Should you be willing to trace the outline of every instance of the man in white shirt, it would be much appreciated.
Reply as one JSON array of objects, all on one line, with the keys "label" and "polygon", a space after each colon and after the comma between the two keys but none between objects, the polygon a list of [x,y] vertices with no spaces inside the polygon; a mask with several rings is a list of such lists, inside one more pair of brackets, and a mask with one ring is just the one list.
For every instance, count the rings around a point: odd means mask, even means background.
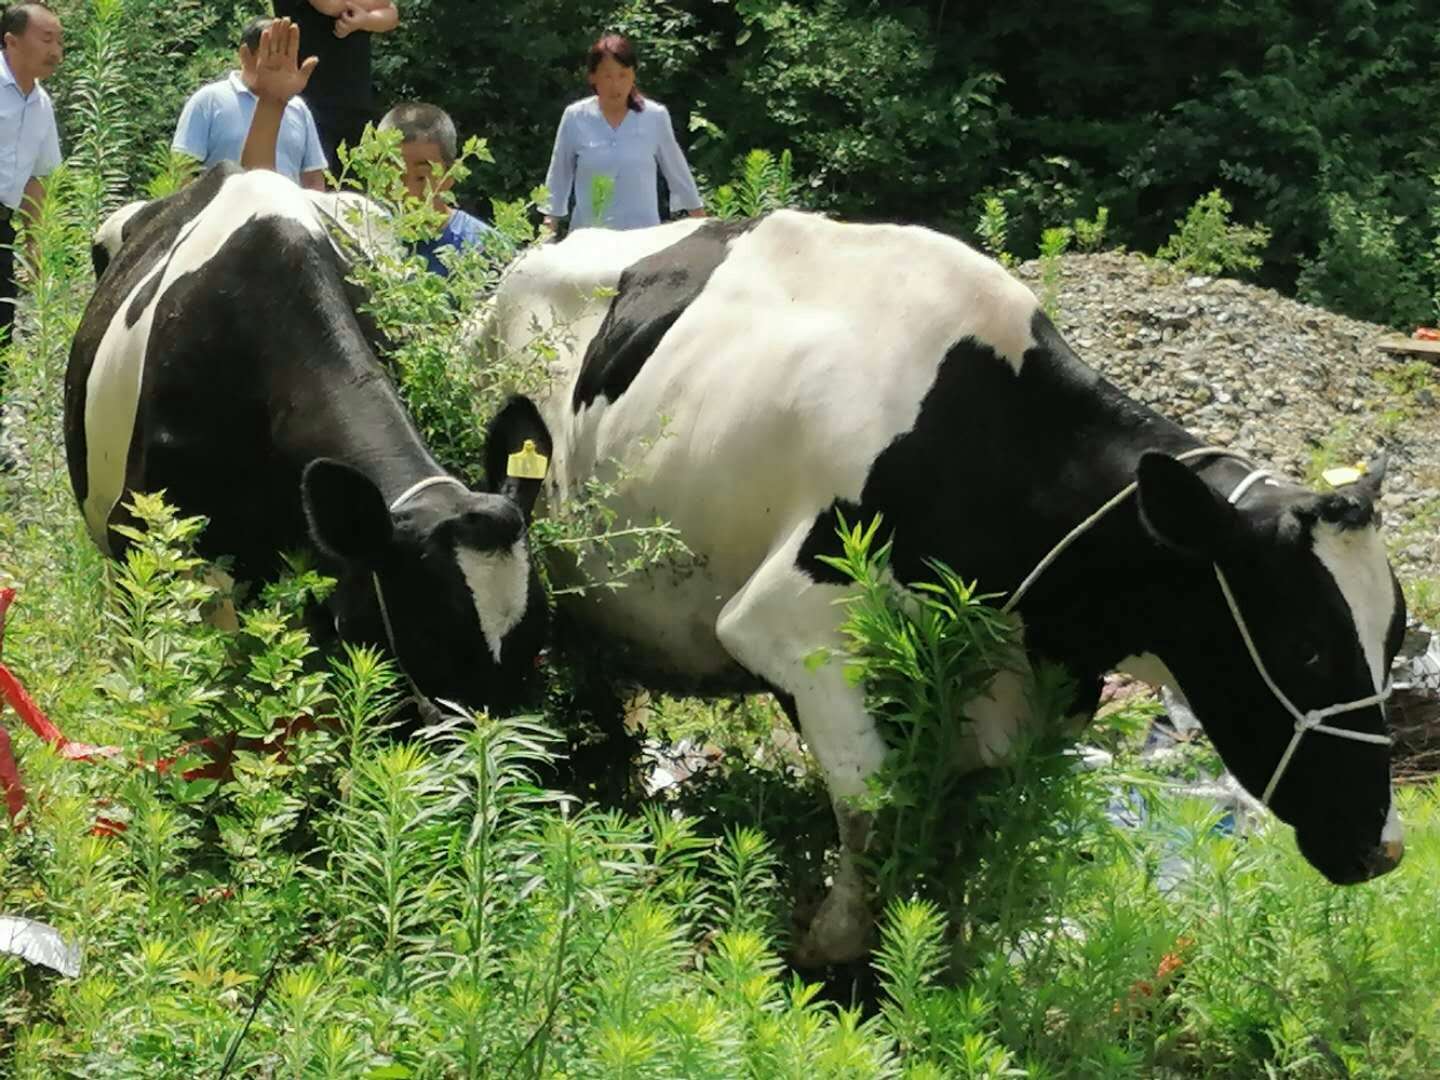
[{"label": "man in white shirt", "polygon": [[[58,17],[42,3],[22,3],[9,6],[0,17],[0,39],[4,42],[0,60],[0,398],[3,398],[8,367],[3,347],[8,344],[18,292],[14,260],[15,215],[37,215],[46,195],[42,179],[62,162],[52,100],[37,81],[53,74],[63,58],[63,31]],[[0,449],[0,471],[8,464]]]},{"label": "man in white shirt", "polygon": [[[272,20],[264,17],[253,19],[243,31],[239,54],[241,69],[196,91],[183,108],[172,143],[173,149],[198,160],[205,169],[225,160],[238,162],[256,106],[255,81],[255,59],[262,33]],[[276,146],[276,170],[308,188],[323,190],[326,161],[314,119],[306,103],[298,96],[287,101]]]}]

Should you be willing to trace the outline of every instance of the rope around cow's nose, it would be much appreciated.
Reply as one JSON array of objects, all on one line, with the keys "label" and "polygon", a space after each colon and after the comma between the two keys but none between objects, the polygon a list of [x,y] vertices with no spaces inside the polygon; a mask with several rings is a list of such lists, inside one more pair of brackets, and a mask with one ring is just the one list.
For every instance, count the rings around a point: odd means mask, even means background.
[{"label": "rope around cow's nose", "polygon": [[[1393,744],[1392,737],[1333,727],[1322,723],[1328,717],[1384,703],[1392,693],[1388,681],[1383,689],[1365,698],[1302,713],[1281,690],[1264,665],[1223,570],[1216,562],[1213,570],[1252,662],[1271,692],[1294,719],[1294,733],[1262,795],[1261,802],[1267,806],[1278,784],[1305,734],[1312,731],[1371,744],[1388,746]],[[1252,484],[1269,475],[1263,470],[1253,470],[1232,492],[1227,501],[1234,506]]]},{"label": "rope around cow's nose", "polygon": [[[1294,733],[1264,790],[1261,802],[1268,807],[1275,790],[1286,771],[1303,737],[1311,731],[1375,745],[1393,746],[1392,737],[1330,726],[1322,722],[1329,717],[1384,703],[1392,693],[1390,683],[1366,698],[1303,712],[1283,693],[1264,665],[1226,577],[1218,563],[1213,563],[1213,570],[1230,612],[1251,660],[1266,686],[1294,720]],[[1001,610],[1010,613],[1043,572],[1071,545],[1138,488],[1138,480],[1129,484],[1069,532],[1047,553],[1010,596]],[[1208,446],[1189,450],[1173,456],[1182,461],[1204,456],[1223,456],[1245,461],[1244,457],[1225,448]],[[1264,469],[1251,471],[1227,497],[1232,506],[1256,483],[1270,476]]]}]

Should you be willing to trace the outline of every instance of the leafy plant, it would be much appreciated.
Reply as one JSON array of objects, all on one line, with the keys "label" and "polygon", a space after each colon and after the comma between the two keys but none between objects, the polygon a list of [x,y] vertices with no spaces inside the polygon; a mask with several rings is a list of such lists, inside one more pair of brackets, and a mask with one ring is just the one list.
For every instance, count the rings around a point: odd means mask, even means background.
[{"label": "leafy plant", "polygon": [[796,207],[800,204],[800,188],[793,175],[793,163],[790,151],[785,149],[778,157],[763,149],[753,149],[745,156],[735,179],[730,184],[723,184],[710,195],[708,209],[712,215],[722,218],[754,218],[776,209]]},{"label": "leafy plant", "polygon": [[607,174],[597,173],[592,178],[590,197],[596,222],[605,222],[608,209],[613,202],[615,190],[615,179]]},{"label": "leafy plant", "polygon": [[1068,227],[1057,227],[1044,230],[1040,246],[1041,304],[1047,315],[1054,319],[1058,316],[1060,277],[1060,258],[1070,246],[1075,233]]},{"label": "leafy plant", "polygon": [[[398,386],[427,444],[444,466],[474,486],[482,481],[484,436],[487,423],[511,392],[538,392],[548,383],[548,374],[534,354],[508,355],[483,366],[475,363],[481,351],[478,332],[505,259],[534,238],[522,208],[497,216],[497,225],[510,230],[501,241],[451,255],[449,276],[430,273],[410,245],[439,231],[445,219],[427,200],[410,199],[404,192],[400,132],[368,130],[360,146],[342,152],[340,167],[345,183],[385,210],[384,234],[395,241],[370,244],[352,262],[352,275],[367,297],[360,310],[374,323],[376,343],[397,376]],[[489,160],[489,152],[482,140],[471,138],[445,176],[435,176],[433,184],[464,178],[472,162]],[[356,231],[376,226],[355,222]]]},{"label": "leafy plant", "polygon": [[45,80],[60,113],[62,138],[72,166],[100,179],[107,208],[124,201],[153,170],[150,163],[155,147],[169,144],[184,100],[195,90],[234,67],[240,29],[252,16],[271,13],[264,0],[62,0],[54,6],[66,29],[67,57],[52,79]]},{"label": "leafy plant", "polygon": [[94,177],[99,185],[102,211],[116,208],[122,201],[130,180],[125,168],[133,151],[136,131],[130,99],[131,86],[126,68],[128,56],[126,0],[92,0],[91,16],[84,28],[85,40],[74,61],[75,65],[72,106],[79,118],[78,137],[71,152],[72,167]]},{"label": "leafy plant", "polygon": [[1177,230],[1156,253],[1158,257],[1189,273],[1216,275],[1239,270],[1253,270],[1261,265],[1261,258],[1256,252],[1269,243],[1269,230],[1262,226],[1243,226],[1229,221],[1233,206],[1216,188],[1197,201],[1182,219],[1176,221]]},{"label": "leafy plant", "polygon": [[1411,580],[1405,583],[1405,593],[1408,610],[1417,618],[1431,626],[1440,623],[1440,578],[1430,577]]},{"label": "leafy plant", "polygon": [[977,232],[986,251],[1004,266],[1012,268],[1018,261],[1007,250],[1007,237],[1009,225],[1009,214],[1003,199],[994,195],[984,198],[983,210],[976,226]]},{"label": "leafy plant", "polygon": [[1076,218],[1073,222],[1073,230],[1077,248],[1085,253],[1099,251],[1104,242],[1106,230],[1109,223],[1109,207],[1099,206],[1093,219]]},{"label": "leafy plant", "polygon": [[1341,419],[1333,429],[1320,438],[1311,452],[1306,466],[1304,478],[1307,485],[1317,487],[1323,485],[1323,474],[1331,468],[1353,464],[1361,454],[1359,436],[1353,423]]},{"label": "leafy plant", "polygon": [[[359,147],[341,153],[346,182],[386,209],[385,230],[401,242],[397,245],[381,243],[357,253],[351,274],[367,296],[361,310],[375,324],[377,341],[397,377],[398,387],[432,451],[446,467],[472,485],[483,483],[484,437],[490,419],[513,393],[540,395],[549,389],[552,362],[561,346],[572,346],[566,324],[545,328],[522,346],[502,349],[482,337],[502,267],[541,238],[527,220],[534,203],[497,204],[495,218],[503,239],[450,257],[448,277],[430,273],[405,244],[435,232],[444,220],[426,200],[412,200],[403,194],[399,131],[367,132]],[[637,523],[619,520],[609,504],[624,476],[617,466],[613,476],[593,476],[565,504],[548,507],[548,514],[534,523],[531,534],[537,553],[554,546],[599,566],[587,579],[557,586],[557,592],[622,587],[626,579],[663,561],[684,558],[688,552],[675,530],[663,521]],[[471,139],[453,166],[433,183],[462,178],[469,162],[490,157],[483,141]]]},{"label": "leafy plant", "polygon": [[191,156],[177,152],[165,146],[162,151],[157,151],[150,160],[152,175],[145,187],[145,196],[149,199],[160,199],[175,193],[195,178],[199,171],[199,162]]},{"label": "leafy plant", "polygon": [[1325,207],[1329,228],[1314,259],[1301,269],[1296,290],[1302,299],[1340,309],[1356,317],[1383,323],[1408,326],[1425,322],[1433,313],[1431,291],[1422,261],[1406,249],[1405,225],[1386,210],[1384,199],[1373,197],[1361,199],[1343,191],[1328,195]]}]

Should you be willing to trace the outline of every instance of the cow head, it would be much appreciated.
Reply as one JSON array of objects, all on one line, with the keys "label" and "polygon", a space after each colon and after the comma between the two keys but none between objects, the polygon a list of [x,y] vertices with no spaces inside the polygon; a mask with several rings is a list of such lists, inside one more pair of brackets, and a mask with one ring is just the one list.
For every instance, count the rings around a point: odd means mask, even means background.
[{"label": "cow head", "polygon": [[546,604],[528,555],[525,514],[511,497],[470,491],[448,478],[420,489],[391,507],[371,480],[356,469],[331,459],[318,459],[304,468],[301,497],[312,538],[322,553],[339,564],[337,587],[330,604],[341,637],[386,646],[421,693],[475,707],[502,708],[512,706],[532,671],[547,628]]},{"label": "cow head", "polygon": [[[1384,686],[1404,630],[1403,596],[1389,567],[1374,505],[1384,473],[1383,461],[1357,483],[1321,496],[1287,485],[1253,484],[1233,503],[1173,457],[1150,453],[1139,466],[1139,506],[1145,529],[1189,565],[1175,577],[1178,596],[1182,577],[1196,587],[1194,611],[1173,611],[1165,645],[1156,650],[1175,676],[1228,768],[1257,797],[1274,785],[1267,804],[1295,830],[1298,847],[1310,863],[1336,884],[1363,881],[1394,868],[1403,850],[1400,825],[1393,809],[1384,706],[1373,702],[1317,718],[1312,711],[1373,699]],[[1287,764],[1280,766],[1297,731],[1297,720],[1285,701],[1325,726],[1370,737],[1367,742],[1315,728],[1300,737]],[[1238,619],[1224,596],[1229,588]]]}]

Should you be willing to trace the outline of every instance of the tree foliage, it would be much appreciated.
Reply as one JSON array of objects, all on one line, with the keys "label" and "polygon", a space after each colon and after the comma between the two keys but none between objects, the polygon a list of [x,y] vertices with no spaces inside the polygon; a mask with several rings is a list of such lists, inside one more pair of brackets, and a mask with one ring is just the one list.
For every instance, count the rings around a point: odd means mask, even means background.
[{"label": "tree foliage", "polygon": [[[1182,211],[1217,187],[1233,205],[1235,219],[1269,228],[1271,239],[1256,274],[1262,281],[1356,315],[1398,324],[1433,319],[1440,278],[1437,254],[1440,86],[1430,75],[1440,62],[1435,6],[1422,0],[1350,0],[1324,8],[1278,2],[1177,7],[1148,0],[1101,0],[1080,6],[1022,2],[982,11],[941,0],[508,0],[482,4],[405,0],[401,28],[375,45],[378,108],[405,97],[433,101],[450,110],[462,134],[485,137],[495,154],[460,190],[461,203],[487,212],[490,198],[517,199],[542,182],[562,108],[586,92],[582,57],[589,42],[607,27],[629,33],[641,48],[640,86],[669,105],[681,140],[701,181],[712,188],[735,174],[752,147],[789,148],[803,201],[853,218],[913,220],[972,238],[986,200],[1000,199],[1008,215],[1007,249],[1022,258],[1037,253],[1043,230],[1110,208],[1109,240],[1150,252],[1162,245]],[[126,104],[125,137],[109,148],[106,169],[128,173],[136,188],[155,171],[154,148],[168,140],[185,96],[230,66],[243,20],[269,9],[266,0],[59,0],[72,43],[106,20],[125,61],[108,99]],[[76,89],[96,77],[71,63],[53,81],[62,119],[88,104]],[[66,131],[67,150],[89,153]]]},{"label": "tree foliage", "polygon": [[[445,103],[464,131],[486,135],[502,165],[476,174],[486,194],[523,192],[543,177],[561,108],[585,92],[581,61],[586,44],[605,26],[630,32],[641,46],[641,85],[668,104],[697,173],[718,182],[753,147],[791,148],[809,202],[854,218],[915,220],[971,237],[986,197],[1002,199],[1009,216],[1008,249],[1025,258],[1037,251],[1043,230],[1110,207],[1109,239],[1146,251],[1160,247],[1183,211],[1216,187],[1233,203],[1235,219],[1266,226],[1272,238],[1258,275],[1266,282],[1366,317],[1403,322],[1430,316],[1437,286],[1433,247],[1440,151],[1432,120],[1440,110],[1440,85],[1427,75],[1440,60],[1433,6],[1409,0],[1356,0],[1322,8],[1276,2],[1175,7],[1146,0],[1105,0],[1083,5],[1020,3],[981,10],[941,1],[878,3],[871,0],[526,0],[478,6],[415,0],[406,5],[406,28],[381,50],[382,98],[414,95]],[[1390,232],[1380,257],[1408,268],[1402,276],[1370,273],[1377,260],[1356,260],[1358,219]]]}]

